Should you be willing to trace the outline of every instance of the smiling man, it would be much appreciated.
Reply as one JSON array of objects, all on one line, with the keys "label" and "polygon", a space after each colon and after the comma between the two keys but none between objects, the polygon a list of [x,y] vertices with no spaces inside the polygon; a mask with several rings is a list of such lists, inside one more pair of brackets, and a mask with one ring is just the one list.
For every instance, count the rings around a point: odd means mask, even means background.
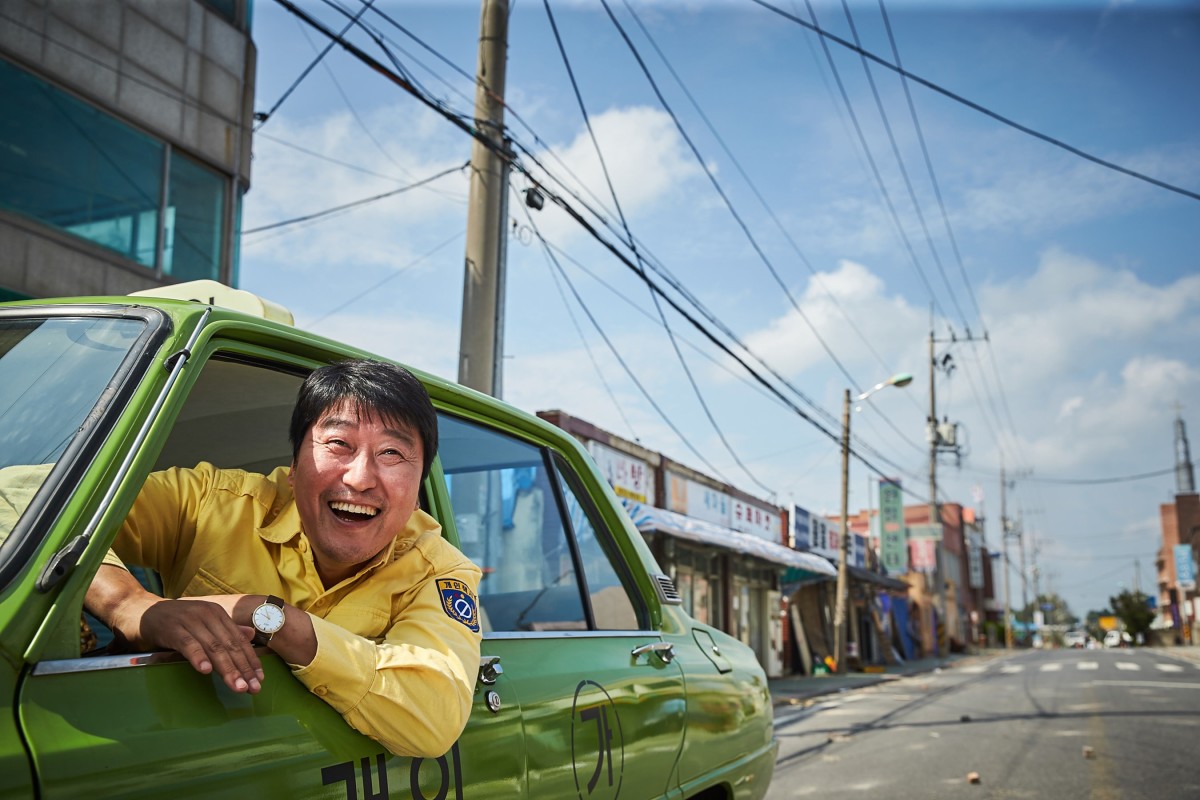
[{"label": "smiling man", "polygon": [[[437,416],[422,384],[408,370],[380,362],[357,359],[317,369],[303,382],[291,420],[292,466],[263,475],[199,464],[194,469],[170,469],[150,475],[88,592],[85,607],[133,647],[179,650],[200,673],[216,672],[234,692],[259,692],[264,676],[253,645],[265,645],[282,657],[298,680],[338,711],[349,724],[399,755],[434,757],[444,754],[460,734],[469,714],[480,648],[477,594],[481,571],[443,538],[439,524],[419,508],[419,489],[437,452]],[[120,561],[156,569],[162,575],[166,599],[145,591]]]}]

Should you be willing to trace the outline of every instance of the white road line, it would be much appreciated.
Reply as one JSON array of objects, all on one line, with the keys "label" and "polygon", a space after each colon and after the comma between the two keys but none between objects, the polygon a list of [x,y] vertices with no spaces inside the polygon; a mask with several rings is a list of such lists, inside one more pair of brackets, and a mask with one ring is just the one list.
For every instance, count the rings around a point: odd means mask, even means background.
[{"label": "white road line", "polygon": [[958,670],[960,673],[969,674],[976,674],[986,672],[987,668],[986,665],[976,665],[962,668]]},{"label": "white road line", "polygon": [[1091,682],[1092,686],[1115,686],[1148,687],[1180,689],[1200,689],[1200,683],[1165,682],[1145,681],[1126,681],[1096,680]]},{"label": "white road line", "polygon": [[1001,673],[1012,674],[1019,673],[1023,671],[1025,665],[1006,665],[1001,668]]},{"label": "white road line", "polygon": [[1060,671],[1063,665],[1059,662],[1053,662],[1044,664],[1040,667],[1040,671],[1045,672],[1053,672]]},{"label": "white road line", "polygon": [[1077,666],[1079,670],[1098,670],[1098,662],[1088,661],[1079,662]]},{"label": "white road line", "polygon": [[1140,670],[1140,665],[1132,662],[1116,662],[1116,666],[1118,670],[1131,671],[1136,671]]},{"label": "white road line", "polygon": [[1161,671],[1165,672],[1174,673],[1182,672],[1184,668],[1180,665],[1167,663],[1157,663],[1156,668]]}]

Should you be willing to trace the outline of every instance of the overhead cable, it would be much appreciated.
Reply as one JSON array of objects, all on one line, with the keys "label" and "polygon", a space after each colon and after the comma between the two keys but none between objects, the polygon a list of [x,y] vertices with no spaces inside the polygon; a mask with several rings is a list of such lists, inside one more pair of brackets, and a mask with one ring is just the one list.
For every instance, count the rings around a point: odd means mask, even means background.
[{"label": "overhead cable", "polygon": [[[888,365],[863,333],[852,317],[842,306],[836,295],[825,286],[818,272],[783,224],[698,102],[665,55],[628,0],[622,0],[627,10],[651,45],[690,103],[765,211],[811,275],[812,279],[834,306],[845,321],[880,365],[888,372],[895,372],[894,367]],[[924,447],[917,444],[910,439],[885,415],[881,415],[890,428],[913,448],[924,451]],[[785,292],[795,305],[795,301],[785,288]]]},{"label": "overhead cable", "polygon": [[[567,54],[548,0],[542,1],[571,85],[600,164],[604,178],[632,252],[636,258],[639,270],[645,275],[644,262],[635,244],[608,169],[607,162],[598,141]],[[651,290],[650,295],[677,359],[686,376],[696,398],[710,424],[728,453],[749,479],[774,498],[776,491],[762,482],[742,461],[717,422],[680,349],[674,333],[656,295]]]},{"label": "overhead cable", "polygon": [[[882,102],[869,62],[865,57],[860,57],[863,68],[894,157],[926,241],[927,246],[944,283],[947,293],[965,328],[969,334],[970,326],[951,285],[938,251],[935,246],[903,158],[901,154],[887,113]],[[856,46],[862,44],[847,0],[842,0],[842,5]]]},{"label": "overhead cable", "polygon": [[710,169],[698,149],[663,95],[637,49],[612,11],[607,0],[601,0],[603,7],[637,62],[663,108],[672,119],[681,136],[687,144],[707,177],[748,240],[754,250],[791,302],[797,313],[809,328],[814,337],[840,371],[857,391],[862,391],[857,382],[841,362],[794,298],[771,261],[763,250],[715,176]]},{"label": "overhead cable", "polygon": [[250,235],[295,224],[315,220],[333,214],[379,201],[411,190],[423,186],[455,172],[461,171],[467,168],[471,162],[467,161],[460,165],[449,168],[415,183],[372,196],[301,216],[242,231],[243,236]]},{"label": "overhead cable", "polygon": [[[255,131],[259,130],[308,75],[334,46],[336,40],[331,40],[317,55],[314,59],[295,79],[268,111],[255,114],[256,124],[253,129]],[[344,36],[373,3],[375,0],[363,0],[363,6],[340,32],[339,36]]]},{"label": "overhead cable", "polygon": [[762,7],[810,30],[821,36],[865,57],[929,89],[1013,128],[1094,163],[1137,179],[1196,200],[1200,200],[1200,193],[1182,188],[1100,158],[1015,121],[972,101],[920,76],[914,74],[874,54],[764,0],[750,0]]},{"label": "overhead cable", "polygon": [[[934,306],[944,318],[948,316],[941,308],[937,295],[923,269],[900,220],[899,216],[865,136],[829,47],[824,39],[820,39],[821,46],[842,98],[863,152],[867,159],[877,187],[881,194],[894,226],[909,256],[912,265],[918,274],[928,293]],[[817,16],[810,0],[804,1],[815,26]]]},{"label": "overhead cable", "polygon": [[[823,425],[785,396],[742,358],[664,292],[643,273],[638,273],[637,266],[610,241],[606,238],[572,206],[538,179],[516,159],[511,151],[503,147],[465,120],[424,95],[412,82],[393,72],[355,45],[336,35],[333,31],[296,6],[291,0],[275,0],[281,5],[327,36],[335,38],[340,46],[382,76],[413,96],[421,103],[442,116],[477,141],[499,155],[515,169],[524,175],[556,205],[563,210],[594,239],[627,267],[636,273],[706,338],[727,355],[732,358],[757,381],[795,413],[840,446],[840,434]],[[880,477],[888,477],[876,466],[852,446],[849,453]],[[775,377],[799,395],[804,395],[758,357],[754,356]],[[907,488],[902,488],[904,492],[923,502],[927,501]],[[717,321],[718,326],[728,335],[733,334]],[[753,355],[744,345],[738,342],[739,347]]]}]

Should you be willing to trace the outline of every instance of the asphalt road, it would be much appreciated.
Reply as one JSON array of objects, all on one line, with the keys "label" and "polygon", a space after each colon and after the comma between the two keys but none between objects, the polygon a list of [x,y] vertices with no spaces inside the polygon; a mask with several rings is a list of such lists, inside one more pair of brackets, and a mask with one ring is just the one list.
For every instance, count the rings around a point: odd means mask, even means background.
[{"label": "asphalt road", "polygon": [[953,667],[815,700],[806,708],[777,709],[776,730],[781,749],[767,800],[794,798],[978,799],[1047,798],[1051,800],[1179,800],[1200,798],[1200,664],[1172,657],[1168,651],[1124,649],[1031,651],[960,661]]}]

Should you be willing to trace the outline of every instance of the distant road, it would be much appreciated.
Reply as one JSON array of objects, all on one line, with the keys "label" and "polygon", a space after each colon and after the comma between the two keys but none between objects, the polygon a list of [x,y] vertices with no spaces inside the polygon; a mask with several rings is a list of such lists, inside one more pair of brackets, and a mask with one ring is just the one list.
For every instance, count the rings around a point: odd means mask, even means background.
[{"label": "distant road", "polygon": [[[1058,800],[1193,800],[1200,797],[1200,664],[1171,656],[1169,650],[1118,649],[1025,651],[1012,655],[961,660],[951,669],[894,680],[872,687],[818,699],[808,709],[777,709],[776,732],[782,746],[767,800],[794,798],[897,800],[1024,798]],[[968,773],[978,773],[979,784],[969,785]]]}]

